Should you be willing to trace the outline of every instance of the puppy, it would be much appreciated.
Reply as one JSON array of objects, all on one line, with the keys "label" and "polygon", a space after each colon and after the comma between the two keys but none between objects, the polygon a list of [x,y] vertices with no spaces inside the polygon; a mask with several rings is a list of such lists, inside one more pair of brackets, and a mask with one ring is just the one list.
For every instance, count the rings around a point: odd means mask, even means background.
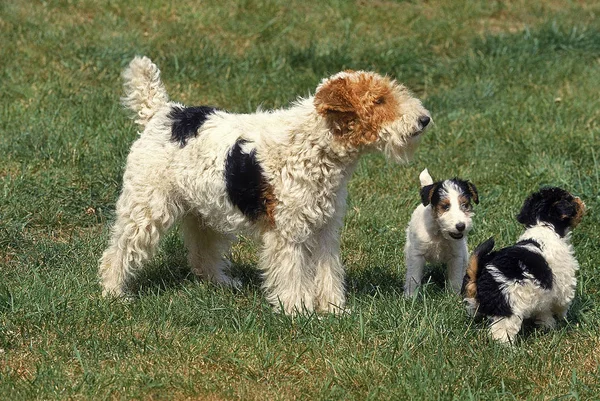
[{"label": "puppy", "polygon": [[479,245],[471,256],[465,277],[463,290],[468,310],[472,315],[476,313],[489,317],[491,321],[490,333],[493,338],[501,342],[514,342],[515,336],[519,332],[524,319],[534,318],[537,325],[550,329],[556,325],[554,315],[564,319],[575,294],[576,280],[575,274],[579,267],[570,242],[570,233],[579,223],[585,210],[584,202],[562,189],[555,187],[547,187],[540,190],[526,199],[517,220],[527,228],[515,245],[493,252],[494,240],[491,238]]},{"label": "puppy", "polygon": [[165,232],[180,220],[191,271],[200,277],[216,283],[235,286],[240,283],[228,275],[229,261],[225,258],[236,233],[245,233],[261,242],[261,253],[259,261],[266,298],[276,309],[291,313],[307,311],[334,312],[343,309],[345,303],[344,272],[340,259],[340,231],[346,209],[347,184],[361,155],[373,151],[381,151],[391,160],[400,161],[410,158],[431,118],[429,113],[407,88],[391,79],[372,72],[345,71],[323,80],[313,96],[299,100],[286,109],[238,114],[207,106],[188,107],[169,100],[157,66],[147,58],[136,57],[123,73],[126,94],[122,102],[133,111],[142,129],[128,156],[110,242],[100,261],[99,273],[104,295],[122,296],[126,294],[128,283],[152,256]]},{"label": "puppy", "polygon": [[421,283],[425,263],[445,263],[447,267],[447,275],[451,288],[456,292],[460,291],[468,259],[467,236],[472,227],[472,204],[479,202],[478,193],[474,184],[457,178],[434,182],[426,168],[421,173],[419,177],[421,184],[420,194],[422,203],[413,212],[409,225],[406,231],[405,258],[407,270],[404,290],[405,296],[409,297],[414,295],[416,289]]}]

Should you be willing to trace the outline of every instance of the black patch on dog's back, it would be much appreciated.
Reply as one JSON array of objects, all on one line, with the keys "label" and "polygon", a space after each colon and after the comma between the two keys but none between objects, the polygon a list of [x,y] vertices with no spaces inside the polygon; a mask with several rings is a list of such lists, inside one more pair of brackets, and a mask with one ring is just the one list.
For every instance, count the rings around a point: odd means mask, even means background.
[{"label": "black patch on dog's back", "polygon": [[199,128],[201,127],[211,114],[215,113],[216,108],[208,106],[182,107],[178,106],[174,106],[169,113],[168,117],[172,120],[171,133],[171,140],[179,143],[182,147],[186,145],[189,138],[196,137]]},{"label": "black patch on dog's back", "polygon": [[493,265],[507,281],[514,281],[521,282],[526,279],[526,273],[530,274],[539,284],[543,288],[547,290],[553,289],[553,274],[545,258],[539,253],[530,250],[524,247],[530,244],[540,248],[539,242],[531,239],[521,241],[516,245],[496,251],[482,257],[480,265],[485,267],[480,270],[480,274],[477,280],[477,298],[479,302],[479,312],[487,315],[502,316],[512,316],[512,311],[505,296],[500,289],[501,283],[496,282],[489,270],[488,266]]},{"label": "black patch on dog's back", "polygon": [[525,273],[531,274],[539,283],[541,287],[548,290],[552,288],[553,280],[552,272],[545,259],[541,254],[530,250],[520,245],[505,248],[498,252],[493,261],[493,263],[502,274],[509,279],[520,281],[525,279]]},{"label": "black patch on dog's back", "polygon": [[256,220],[260,215],[266,212],[265,200],[263,194],[263,190],[265,186],[262,168],[256,158],[256,149],[246,154],[242,149],[242,145],[247,142],[239,138],[227,155],[225,170],[226,189],[231,202],[240,209],[242,213],[252,220]]},{"label": "black patch on dog's back", "polygon": [[507,281],[515,281],[519,282],[525,280],[527,273],[535,279],[543,289],[550,290],[553,285],[553,274],[545,258],[537,252],[529,250],[524,246],[533,245],[541,250],[540,244],[533,239],[527,239],[518,242],[515,246],[508,247],[482,256],[480,262],[481,267],[477,280],[477,297],[479,304],[479,312],[486,315],[501,316],[509,316],[513,313],[507,300],[500,287],[503,283],[498,283],[489,270],[489,266],[493,265]]}]

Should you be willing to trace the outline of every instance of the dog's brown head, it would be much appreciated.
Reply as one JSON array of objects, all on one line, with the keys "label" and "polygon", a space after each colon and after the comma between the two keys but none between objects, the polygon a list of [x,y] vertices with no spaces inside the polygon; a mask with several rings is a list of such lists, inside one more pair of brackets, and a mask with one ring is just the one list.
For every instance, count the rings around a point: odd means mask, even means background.
[{"label": "dog's brown head", "polygon": [[421,134],[431,121],[430,113],[423,107],[419,99],[413,97],[408,89],[392,80],[372,72],[356,71],[345,71],[326,79],[318,86],[314,101],[317,112],[324,117],[336,139],[354,148],[374,148],[382,151],[389,157],[395,160],[409,160],[416,148]]}]

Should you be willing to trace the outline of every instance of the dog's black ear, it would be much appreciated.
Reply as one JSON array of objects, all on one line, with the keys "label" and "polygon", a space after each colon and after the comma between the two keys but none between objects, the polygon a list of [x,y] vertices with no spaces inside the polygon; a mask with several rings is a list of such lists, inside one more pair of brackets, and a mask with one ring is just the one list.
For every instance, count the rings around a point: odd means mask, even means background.
[{"label": "dog's black ear", "polygon": [[526,226],[531,226],[535,225],[538,219],[538,216],[542,202],[542,195],[538,192],[531,195],[525,200],[523,205],[517,217],[517,221],[522,224]]},{"label": "dog's black ear", "polygon": [[479,199],[478,192],[476,187],[473,183],[469,182],[467,182],[468,189],[471,196],[471,198],[475,204],[478,204],[479,203]]},{"label": "dog's black ear", "polygon": [[422,204],[425,206],[429,205],[431,202],[431,200],[436,189],[436,184],[430,184],[432,185],[427,185],[421,188],[420,192],[421,200]]}]

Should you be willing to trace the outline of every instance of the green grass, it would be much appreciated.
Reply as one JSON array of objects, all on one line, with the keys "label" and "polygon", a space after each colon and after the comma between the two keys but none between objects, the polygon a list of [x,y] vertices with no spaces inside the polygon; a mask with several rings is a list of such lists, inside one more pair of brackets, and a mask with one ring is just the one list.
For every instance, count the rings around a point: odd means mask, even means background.
[{"label": "green grass", "polygon": [[[0,258],[0,399],[362,399],[484,400],[544,399],[597,400],[600,393],[600,191],[600,4],[592,1],[345,1],[299,2],[246,0],[213,2],[51,1],[13,1],[0,3]],[[236,273],[245,281],[243,291],[233,292],[194,280],[186,270],[184,249],[176,231],[167,236],[159,254],[138,282],[140,298],[131,304],[102,300],[96,276],[97,262],[105,246],[127,152],[137,132],[119,104],[121,70],[136,53],[150,56],[160,67],[170,96],[189,104],[213,104],[239,113],[281,106],[312,91],[322,78],[343,69],[371,69],[397,77],[414,91],[432,112],[436,125],[426,135],[415,161],[407,166],[390,165],[378,154],[363,158],[350,184],[349,209],[342,237],[350,313],[341,317],[305,315],[294,319],[273,313],[261,295],[254,244],[244,239],[232,250]],[[562,185],[583,198],[590,210],[572,237],[581,267],[576,298],[567,320],[554,332],[544,333],[528,327],[511,350],[493,343],[485,336],[485,324],[468,319],[457,296],[445,291],[437,270],[416,300],[404,300],[402,293],[404,228],[418,200],[418,173],[427,166],[436,179],[458,175],[473,181],[481,191],[470,246],[494,235],[500,246],[513,242],[522,231],[514,218],[525,196],[543,184]]]}]

